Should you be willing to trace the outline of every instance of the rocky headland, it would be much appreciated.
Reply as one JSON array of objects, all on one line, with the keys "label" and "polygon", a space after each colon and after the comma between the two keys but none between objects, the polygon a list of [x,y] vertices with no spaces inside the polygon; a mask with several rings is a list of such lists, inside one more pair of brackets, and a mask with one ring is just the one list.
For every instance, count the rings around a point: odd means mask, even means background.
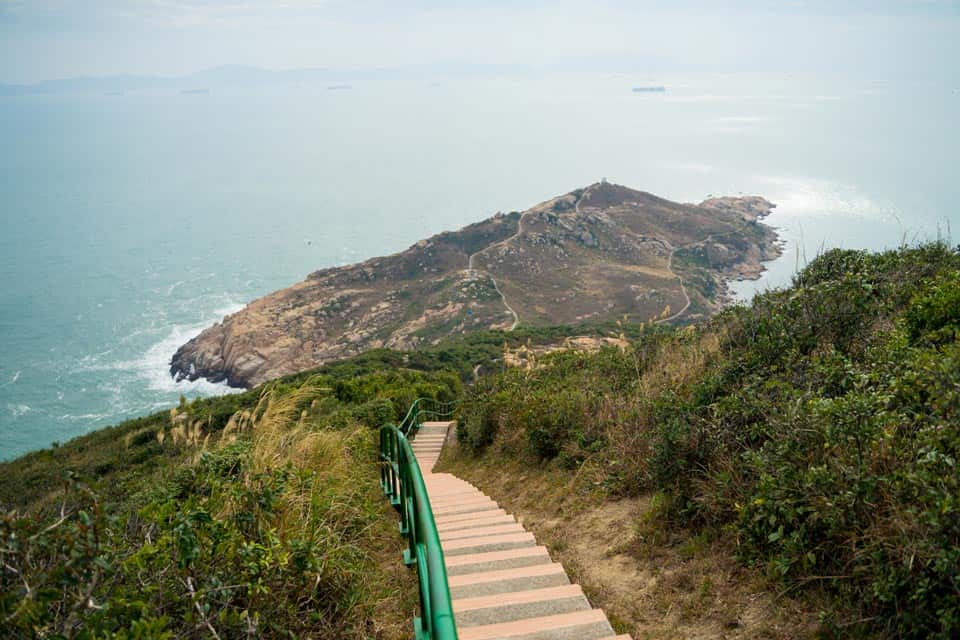
[{"label": "rocky headland", "polygon": [[464,332],[487,329],[512,329],[519,324],[556,325],[626,318],[632,321],[691,321],[719,309],[725,302],[728,280],[758,278],[763,264],[782,253],[774,230],[761,222],[775,206],[758,196],[712,198],[698,204],[683,204],[603,181],[560,196],[523,211],[497,215],[454,232],[441,233],[396,254],[314,272],[302,282],[260,298],[206,330],[178,349],[171,362],[171,374],[178,378],[205,378],[243,388],[378,347],[413,349]]}]

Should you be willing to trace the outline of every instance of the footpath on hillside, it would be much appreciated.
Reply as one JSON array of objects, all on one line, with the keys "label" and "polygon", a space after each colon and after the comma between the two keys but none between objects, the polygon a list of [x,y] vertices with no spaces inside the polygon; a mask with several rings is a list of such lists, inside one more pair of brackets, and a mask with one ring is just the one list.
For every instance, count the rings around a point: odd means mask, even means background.
[{"label": "footpath on hillside", "polygon": [[580,587],[571,583],[562,566],[552,561],[546,548],[537,544],[534,536],[493,500],[469,483],[453,475],[432,471],[451,432],[452,422],[424,422],[411,444],[427,488],[443,551],[459,640],[631,640],[627,635],[616,636],[603,610],[592,608]]}]

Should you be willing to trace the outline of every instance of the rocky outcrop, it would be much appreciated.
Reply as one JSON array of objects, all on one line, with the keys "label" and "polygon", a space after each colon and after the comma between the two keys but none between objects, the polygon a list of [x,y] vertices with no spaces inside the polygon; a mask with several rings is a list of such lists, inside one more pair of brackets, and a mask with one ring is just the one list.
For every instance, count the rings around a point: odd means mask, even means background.
[{"label": "rocky outcrop", "polygon": [[182,346],[172,358],[171,373],[178,378],[205,378],[243,388],[378,347],[409,349],[436,343],[448,336],[483,329],[508,329],[518,322],[538,325],[572,323],[618,318],[643,321],[683,309],[686,316],[708,313],[722,304],[727,279],[759,276],[762,262],[779,254],[774,231],[760,222],[774,206],[761,198],[713,198],[698,205],[676,203],[618,185],[599,183],[544,202],[521,213],[499,214],[455,232],[447,232],[419,242],[402,253],[311,273],[304,281],[254,301]]}]

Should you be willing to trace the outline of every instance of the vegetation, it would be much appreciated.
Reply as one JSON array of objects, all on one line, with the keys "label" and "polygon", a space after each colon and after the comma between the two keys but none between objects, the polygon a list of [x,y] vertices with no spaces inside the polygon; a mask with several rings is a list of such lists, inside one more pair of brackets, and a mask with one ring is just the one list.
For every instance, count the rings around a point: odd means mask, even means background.
[{"label": "vegetation", "polygon": [[460,378],[450,372],[381,371],[355,375],[353,368],[333,369],[329,373],[281,380],[248,393],[187,403],[172,411],[129,422],[2,465],[0,537],[0,636],[16,638],[291,638],[295,637],[398,638],[407,636],[416,601],[414,580],[398,560],[402,542],[378,483],[375,428],[385,421],[399,419],[415,396],[450,400],[461,392]]},{"label": "vegetation", "polygon": [[624,350],[608,348],[596,353],[560,352],[543,356],[531,368],[510,370],[480,381],[466,396],[459,427],[460,441],[478,457],[514,458],[529,466],[576,469],[579,478],[615,497],[655,491],[661,527],[685,526],[710,537],[727,540],[743,562],[764,567],[790,594],[816,589],[832,598],[821,619],[825,634],[916,638],[960,636],[960,471],[960,251],[933,244],[877,254],[837,250],[824,254],[797,275],[791,288],[758,296],[750,306],[733,307],[699,327],[651,328]]},{"label": "vegetation", "polygon": [[397,560],[402,543],[377,483],[375,429],[387,421],[400,419],[417,396],[447,401],[462,395],[462,381],[473,379],[478,370],[496,368],[504,345],[547,344],[571,335],[608,333],[606,325],[482,332],[420,351],[374,350],[241,393],[180,403],[178,408],[139,418],[0,464],[0,629],[2,637],[129,638],[206,637],[406,637],[415,604],[415,585]]},{"label": "vegetation", "polygon": [[[573,470],[595,500],[635,498],[630,504],[653,504],[659,528],[690,531],[692,540],[723,543],[744,563],[765,569],[789,597],[806,593],[829,598],[820,622],[826,635],[951,638],[960,634],[960,471],[960,251],[937,244],[877,254],[829,251],[798,274],[791,288],[758,296],[751,305],[732,308],[697,327],[603,325],[474,333],[414,352],[376,350],[234,395],[195,401],[0,464],[0,629],[2,637],[112,639],[287,637],[390,638],[407,636],[416,599],[414,580],[396,559],[402,543],[376,480],[375,427],[401,417],[413,399],[423,395],[445,401],[464,396],[458,434],[475,467],[548,469],[552,478]],[[593,352],[526,350],[522,367],[505,369],[503,348],[557,344],[568,336],[615,334],[627,345]]]}]

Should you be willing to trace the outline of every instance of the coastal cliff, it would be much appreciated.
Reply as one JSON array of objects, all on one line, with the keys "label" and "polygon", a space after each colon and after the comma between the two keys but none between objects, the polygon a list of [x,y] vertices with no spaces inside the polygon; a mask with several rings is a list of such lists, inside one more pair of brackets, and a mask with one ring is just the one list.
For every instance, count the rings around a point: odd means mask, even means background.
[{"label": "coastal cliff", "polygon": [[540,325],[572,324],[623,318],[633,322],[691,320],[713,312],[725,303],[727,280],[758,278],[765,262],[781,253],[775,232],[761,221],[775,206],[759,196],[713,198],[696,205],[671,202],[648,193],[604,182],[562,195],[523,211],[497,215],[454,232],[446,232],[419,242],[401,253],[311,273],[304,281],[262,297],[184,344],[171,359],[171,374],[178,378],[205,378],[243,388],[378,347],[409,349],[434,344],[451,335],[485,329],[511,329],[519,324]]}]

